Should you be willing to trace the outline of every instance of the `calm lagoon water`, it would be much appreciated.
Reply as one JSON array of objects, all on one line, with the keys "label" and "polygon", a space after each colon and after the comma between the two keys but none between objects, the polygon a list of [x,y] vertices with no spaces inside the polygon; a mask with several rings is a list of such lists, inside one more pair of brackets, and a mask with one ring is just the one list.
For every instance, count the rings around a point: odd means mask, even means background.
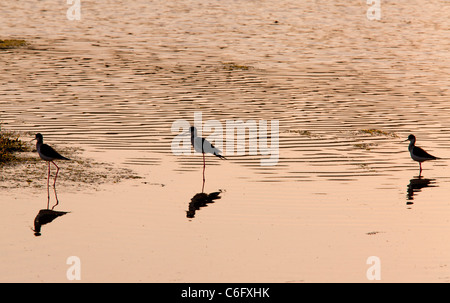
[{"label": "calm lagoon water", "polygon": [[[220,1],[82,1],[81,20],[68,21],[65,1],[45,0],[32,4],[5,0],[0,10],[0,39],[15,38],[28,40],[30,47],[0,52],[0,119],[3,129],[25,132],[22,139],[31,140],[40,131],[47,143],[61,148],[76,147],[75,167],[88,157],[99,164],[88,169],[101,169],[102,163],[132,171],[141,178],[88,184],[71,181],[62,162],[56,194],[50,190],[50,208],[68,213],[43,226],[39,238],[30,230],[39,211],[47,208],[46,163],[35,164],[44,176],[14,185],[14,181],[1,184],[1,222],[0,282],[67,282],[68,258],[76,255],[81,263],[81,282],[369,282],[367,258],[375,255],[381,262],[381,282],[447,282],[450,278],[450,247],[446,239],[450,226],[450,181],[448,171],[450,129],[449,84],[449,7],[446,1],[400,1],[381,3],[381,20],[368,20],[366,1]],[[174,155],[170,143],[178,133],[170,130],[177,119],[192,124],[196,113],[202,115],[203,127],[214,120],[222,126],[224,139],[226,120],[279,122],[279,159],[275,166],[261,166],[264,155],[236,155],[222,146],[228,161],[207,155],[205,193],[221,193],[212,203],[195,204],[195,195],[202,191],[202,154]],[[410,159],[405,140],[411,132],[418,138],[417,144],[440,158],[439,162],[426,162],[420,178],[417,164]],[[20,165],[15,174],[26,174]],[[213,133],[204,128],[204,137]]]}]

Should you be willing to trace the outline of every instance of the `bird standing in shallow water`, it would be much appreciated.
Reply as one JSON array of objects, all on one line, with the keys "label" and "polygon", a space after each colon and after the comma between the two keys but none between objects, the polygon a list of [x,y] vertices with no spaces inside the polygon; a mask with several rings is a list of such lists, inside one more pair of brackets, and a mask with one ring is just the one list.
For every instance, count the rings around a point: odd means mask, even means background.
[{"label": "bird standing in shallow water", "polygon": [[410,134],[408,138],[404,141],[410,141],[410,143],[408,149],[410,153],[411,158],[415,161],[419,162],[420,172],[419,171],[419,176],[421,175],[422,169],[421,163],[425,161],[439,159],[439,158],[432,155],[431,155],[421,148],[416,146],[415,147],[416,138],[414,135]]},{"label": "bird standing in shallow water", "polygon": [[38,153],[41,159],[42,159],[48,162],[48,169],[47,188],[47,190],[49,185],[50,171],[50,162],[54,164],[57,169],[54,181],[53,186],[55,186],[57,177],[59,170],[59,168],[54,161],[55,160],[71,160],[61,155],[50,146],[46,144],[43,143],[43,138],[42,134],[39,133],[38,132],[33,140],[37,140],[36,147]]},{"label": "bird standing in shallow water", "polygon": [[222,152],[209,142],[209,141],[204,138],[200,137],[197,136],[197,131],[196,127],[192,126],[190,128],[191,139],[191,143],[195,150],[195,151],[199,152],[203,154],[203,183],[202,192],[203,192],[205,180],[205,153],[210,153],[220,158],[221,159],[226,159],[225,157],[221,155]]}]

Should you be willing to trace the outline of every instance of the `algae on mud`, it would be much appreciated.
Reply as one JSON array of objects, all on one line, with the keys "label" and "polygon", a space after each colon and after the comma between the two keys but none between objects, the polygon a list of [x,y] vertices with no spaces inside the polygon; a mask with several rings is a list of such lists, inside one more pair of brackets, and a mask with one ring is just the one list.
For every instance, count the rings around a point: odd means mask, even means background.
[{"label": "algae on mud", "polygon": [[13,49],[27,46],[28,44],[25,40],[17,39],[9,39],[1,40],[0,38],[0,50]]},{"label": "algae on mud", "polygon": [[[47,175],[47,163],[39,158],[35,148],[32,148],[30,143],[25,142],[20,139],[20,134],[11,132],[2,131],[0,134],[0,165],[2,173],[0,175],[0,188],[17,188],[25,186],[39,188],[44,186]],[[134,179],[141,178],[129,169],[116,167],[109,163],[101,163],[88,158],[83,158],[80,156],[81,150],[70,147],[58,146],[56,148],[73,160],[64,162],[60,167],[58,183],[66,186],[93,185],[97,185],[110,182],[116,183],[124,179]]]},{"label": "algae on mud", "polygon": [[23,152],[30,151],[28,147],[23,141],[19,140],[19,134],[11,132],[4,132],[0,131],[0,166],[3,165],[8,164],[19,161],[17,154],[19,152]]}]

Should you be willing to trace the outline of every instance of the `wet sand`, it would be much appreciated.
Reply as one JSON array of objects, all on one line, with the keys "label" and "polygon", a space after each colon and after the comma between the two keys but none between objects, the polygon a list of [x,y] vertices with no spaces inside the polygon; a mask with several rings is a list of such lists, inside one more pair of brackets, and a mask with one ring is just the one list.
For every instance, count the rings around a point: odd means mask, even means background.
[{"label": "wet sand", "polygon": [[[449,282],[450,245],[445,240],[450,226],[448,193],[450,189],[448,167],[450,130],[449,119],[449,8],[445,1],[381,2],[382,18],[378,21],[367,20],[365,2],[331,1],[181,1],[121,1],[105,4],[82,0],[81,21],[67,21],[67,5],[54,0],[39,1],[33,5],[8,0],[3,2],[0,14],[0,38],[26,39],[30,47],[0,51],[0,120],[4,129],[43,134],[47,143],[70,147],[80,145],[79,166],[85,159],[132,171],[138,178],[82,183],[71,177],[62,162],[57,189],[58,204],[53,210],[70,212],[43,226],[41,237],[35,237],[30,229],[37,213],[47,207],[46,163],[38,163],[43,175],[17,186],[3,180],[0,189],[2,199],[0,269],[2,282],[68,282],[66,258],[74,255],[81,259],[81,282],[367,282],[368,258],[376,255],[381,261],[381,282]],[[227,161],[207,156],[205,193],[221,191],[219,199],[196,210],[194,218],[187,218],[191,200],[202,188],[202,158],[199,154],[176,156],[171,151],[172,123],[179,118],[193,123],[195,113],[201,112],[203,121],[250,120],[279,120],[280,158],[277,166],[260,166],[261,155],[227,155]],[[405,140],[410,133],[415,133],[419,146],[444,159],[423,164],[422,178],[418,178],[418,164],[410,159]],[[51,207],[55,202],[54,193],[50,191]],[[98,165],[98,172],[104,173],[104,166]]]}]

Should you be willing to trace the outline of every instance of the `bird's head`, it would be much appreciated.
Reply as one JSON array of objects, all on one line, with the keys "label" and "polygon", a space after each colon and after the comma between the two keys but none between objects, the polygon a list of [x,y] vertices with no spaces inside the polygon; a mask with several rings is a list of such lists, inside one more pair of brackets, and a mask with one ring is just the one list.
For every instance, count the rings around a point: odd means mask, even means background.
[{"label": "bird's head", "polygon": [[37,140],[39,143],[39,141],[43,141],[43,137],[41,133],[36,133],[35,136],[35,138],[30,141]]},{"label": "bird's head", "polygon": [[409,141],[413,143],[416,141],[416,137],[412,134],[411,133],[405,141]]}]

